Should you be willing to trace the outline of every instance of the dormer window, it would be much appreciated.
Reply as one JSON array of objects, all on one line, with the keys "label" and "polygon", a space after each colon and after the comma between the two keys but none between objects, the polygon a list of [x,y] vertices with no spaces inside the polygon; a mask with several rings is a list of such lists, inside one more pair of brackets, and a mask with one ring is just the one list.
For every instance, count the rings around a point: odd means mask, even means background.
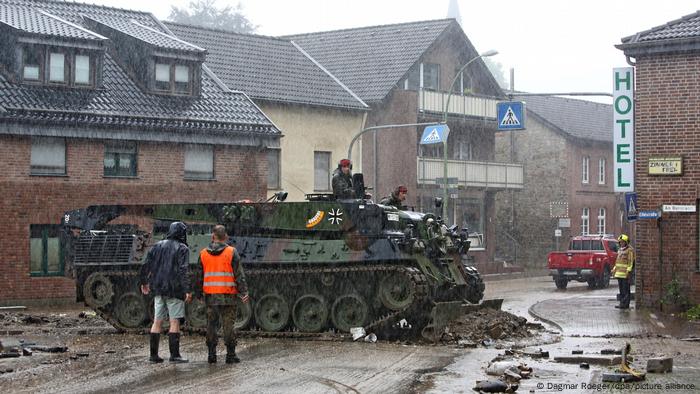
[{"label": "dormer window", "polygon": [[54,83],[60,83],[64,84],[67,82],[66,73],[68,67],[66,67],[66,56],[64,53],[56,52],[51,51],[49,55],[49,82]]},{"label": "dormer window", "polygon": [[192,94],[192,82],[191,69],[190,65],[160,62],[158,60],[155,64],[155,89],[158,91],[167,92],[177,94],[183,94],[188,95]]},{"label": "dormer window", "polygon": [[91,61],[90,56],[86,55],[79,54],[75,56],[75,74],[74,81],[76,85],[92,85],[91,68]]},{"label": "dormer window", "polygon": [[41,66],[42,60],[41,51],[36,47],[30,46],[24,47],[23,56],[23,73],[22,71],[23,80],[28,81],[41,81]]}]

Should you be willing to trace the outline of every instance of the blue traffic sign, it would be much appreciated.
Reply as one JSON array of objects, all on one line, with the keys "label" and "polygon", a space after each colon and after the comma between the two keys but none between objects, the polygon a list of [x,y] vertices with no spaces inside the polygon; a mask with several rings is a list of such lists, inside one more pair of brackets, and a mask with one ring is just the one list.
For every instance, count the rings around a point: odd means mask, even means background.
[{"label": "blue traffic sign", "polygon": [[525,129],[525,103],[520,101],[512,101],[510,102],[501,102],[497,103],[497,110],[498,130],[514,130]]},{"label": "blue traffic sign", "polygon": [[637,194],[634,192],[625,193],[625,209],[628,221],[633,221],[638,218],[637,199]]},{"label": "blue traffic sign", "polygon": [[424,129],[420,144],[430,144],[443,143],[447,140],[449,132],[449,127],[445,124],[436,125],[428,126]]},{"label": "blue traffic sign", "polygon": [[641,219],[658,219],[660,216],[660,212],[656,210],[640,210],[638,213],[638,218]]}]

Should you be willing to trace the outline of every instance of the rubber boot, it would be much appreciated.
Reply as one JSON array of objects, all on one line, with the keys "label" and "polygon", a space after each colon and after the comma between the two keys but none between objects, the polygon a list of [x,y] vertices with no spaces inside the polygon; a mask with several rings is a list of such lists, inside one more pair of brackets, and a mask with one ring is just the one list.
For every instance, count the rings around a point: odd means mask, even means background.
[{"label": "rubber boot", "polygon": [[213,364],[217,363],[217,356],[216,351],[217,345],[216,343],[212,344],[211,343],[207,343],[208,351],[208,360],[207,358],[208,363]]},{"label": "rubber boot", "polygon": [[238,363],[241,361],[240,360],[236,354],[235,349],[235,345],[227,345],[227,353],[225,363],[227,364]]},{"label": "rubber boot", "polygon": [[180,333],[169,333],[169,341],[170,357],[169,361],[175,363],[188,363],[190,360],[183,358],[180,354],[179,348],[180,342]]},{"label": "rubber boot", "polygon": [[152,363],[160,363],[164,361],[158,354],[160,337],[160,333],[150,333],[150,356],[149,361]]}]

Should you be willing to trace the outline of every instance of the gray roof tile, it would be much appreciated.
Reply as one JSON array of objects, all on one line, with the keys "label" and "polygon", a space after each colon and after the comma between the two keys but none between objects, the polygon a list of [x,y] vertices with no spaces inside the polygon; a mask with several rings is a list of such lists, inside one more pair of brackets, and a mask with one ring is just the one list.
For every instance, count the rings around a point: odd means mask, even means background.
[{"label": "gray roof tile", "polygon": [[32,8],[15,4],[0,4],[0,23],[11,27],[22,32],[41,35],[73,39],[94,40],[103,40],[105,38],[96,33],[87,30],[40,9],[32,9]]},{"label": "gray roof tile", "polygon": [[85,17],[110,28],[138,39],[159,48],[176,50],[190,52],[205,52],[204,49],[161,31],[153,27],[148,26],[135,20],[118,18],[111,16],[98,16],[86,15]]},{"label": "gray roof tile", "polygon": [[365,101],[381,101],[443,32],[453,23],[458,23],[453,19],[437,20],[367,27],[285,36],[298,44]]},{"label": "gray roof tile", "polygon": [[599,103],[583,100],[552,96],[519,96],[513,96],[525,101],[527,111],[535,115],[545,122],[562,132],[572,137],[580,139],[607,142],[613,142],[613,112],[612,105]]},{"label": "gray roof tile", "polygon": [[207,49],[206,63],[226,85],[233,89],[243,91],[253,98],[280,102],[361,109],[367,106],[355,97],[299,50],[288,40],[265,36],[253,35],[166,22],[167,27],[177,36]]},{"label": "gray roof tile", "polygon": [[626,44],[659,41],[700,37],[700,11],[697,12],[659,26],[635,34],[622,39],[622,42]]},{"label": "gray roof tile", "polygon": [[[4,120],[48,122],[61,124],[130,127],[138,129],[155,129],[167,132],[178,130],[207,133],[216,131],[252,134],[280,135],[280,131],[274,125],[243,93],[233,92],[217,83],[206,71],[202,73],[201,96],[189,97],[152,94],[142,90],[109,54],[104,54],[103,89],[69,89],[62,87],[41,86],[10,82],[4,75],[0,74],[0,117]],[[122,20],[136,20],[141,24],[166,33],[151,14],[71,2],[47,0],[0,0],[0,5],[25,6],[34,10],[41,9],[80,25],[85,22],[81,15]]]}]

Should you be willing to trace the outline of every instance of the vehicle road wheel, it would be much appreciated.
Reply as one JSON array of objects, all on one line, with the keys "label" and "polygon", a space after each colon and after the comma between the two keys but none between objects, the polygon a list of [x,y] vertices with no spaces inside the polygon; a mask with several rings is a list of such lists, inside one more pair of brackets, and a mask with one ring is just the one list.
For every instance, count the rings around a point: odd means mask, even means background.
[{"label": "vehicle road wheel", "polygon": [[556,278],[554,279],[557,289],[566,289],[566,288],[568,284],[568,280],[565,278]]},{"label": "vehicle road wheel", "polygon": [[594,289],[598,288],[599,279],[596,277],[592,277],[588,279],[587,280],[588,288],[590,289]]},{"label": "vehicle road wheel", "polygon": [[97,272],[91,274],[84,283],[83,289],[83,293],[86,302],[89,306],[97,308],[98,307],[103,307],[111,303],[114,295],[113,285],[109,277],[101,273]]},{"label": "vehicle road wheel", "polygon": [[393,273],[383,278],[380,284],[379,291],[379,298],[384,306],[391,310],[400,310],[405,308],[413,302],[415,290],[413,284],[407,276],[400,273]]},{"label": "vehicle road wheel", "polygon": [[143,297],[139,294],[135,292],[127,292],[121,296],[117,302],[115,314],[117,321],[125,327],[130,328],[136,328],[140,327],[146,318],[146,303]]},{"label": "vehicle road wheel", "polygon": [[289,307],[285,299],[281,296],[277,294],[267,294],[261,298],[256,304],[255,308],[255,317],[257,325],[261,327],[265,331],[269,331],[274,332],[282,330],[287,324],[289,319]]},{"label": "vehicle road wheel", "polygon": [[332,308],[331,316],[334,327],[338,330],[344,332],[349,332],[351,328],[364,326],[368,316],[368,305],[359,295],[353,294],[348,294],[337,298],[333,304]]},{"label": "vehicle road wheel", "polygon": [[202,329],[206,328],[207,324],[207,312],[205,302],[200,298],[194,298],[186,307],[186,313],[187,321],[191,328],[198,329]]},{"label": "vehicle road wheel", "polygon": [[240,298],[236,297],[236,320],[233,327],[237,330],[247,329],[252,320],[253,312],[252,304],[253,302],[252,298],[249,297],[248,303],[243,303]]},{"label": "vehicle road wheel", "polygon": [[321,296],[314,294],[306,294],[297,299],[293,307],[292,317],[296,328],[303,332],[319,332],[325,327],[328,316],[328,308],[325,301]]}]

